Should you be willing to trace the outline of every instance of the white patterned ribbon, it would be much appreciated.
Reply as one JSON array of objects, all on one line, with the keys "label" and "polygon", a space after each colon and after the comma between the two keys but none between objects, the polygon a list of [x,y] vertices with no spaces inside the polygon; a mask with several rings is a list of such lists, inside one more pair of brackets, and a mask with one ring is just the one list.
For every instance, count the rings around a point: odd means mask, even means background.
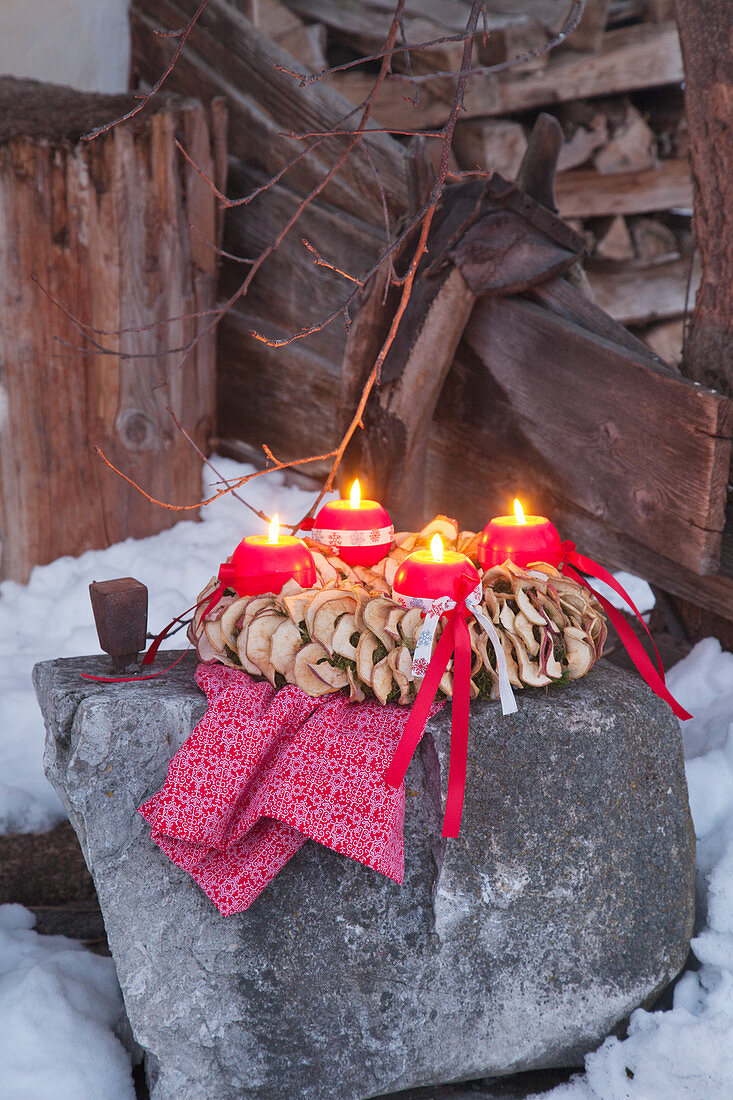
[{"label": "white patterned ribbon", "polygon": [[341,547],[358,547],[391,544],[394,528],[390,526],[379,528],[352,530],[342,530],[326,528],[322,529],[314,528],[306,533],[309,538],[319,543],[330,546],[335,552]]},{"label": "white patterned ribbon", "polygon": [[[412,661],[412,677],[424,677],[431,659],[434,639],[440,617],[455,606],[455,601],[449,597],[434,599],[405,595],[393,588],[392,598],[404,608],[417,607],[426,613],[422,629],[417,641]],[[501,705],[503,715],[515,713],[518,708],[510,683],[506,658],[498,633],[492,621],[481,609],[482,587],[480,583],[466,598],[466,604],[486,633],[492,645],[495,655]]]}]

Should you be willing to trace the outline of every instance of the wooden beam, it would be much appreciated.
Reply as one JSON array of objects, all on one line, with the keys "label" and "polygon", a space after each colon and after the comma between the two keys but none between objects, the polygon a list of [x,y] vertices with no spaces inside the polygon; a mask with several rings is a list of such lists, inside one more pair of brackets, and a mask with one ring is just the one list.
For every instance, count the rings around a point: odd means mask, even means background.
[{"label": "wooden beam", "polygon": [[600,48],[592,55],[571,51],[552,54],[545,70],[527,74],[510,70],[498,77],[499,105],[487,113],[498,114],[530,109],[570,100],[613,94],[674,83],[681,83],[683,79],[682,61],[676,24],[671,21],[666,23],[631,26],[607,32],[603,37]]},{"label": "wooden beam", "polygon": [[[627,537],[699,574],[714,572],[719,559],[730,454],[731,409],[727,400],[681,379],[674,371],[612,343],[536,305],[517,299],[482,299],[475,308],[464,338],[486,373],[468,407],[453,408],[454,425],[461,424],[455,440],[459,448],[484,450],[486,457],[471,482],[489,484],[506,465],[500,438],[513,439],[513,468],[521,468],[531,501],[539,493],[557,503],[570,501],[601,527],[623,529]],[[552,370],[542,368],[550,347],[552,351]],[[502,394],[497,415],[497,402],[485,394]]]},{"label": "wooden beam", "polygon": [[669,159],[660,162],[657,168],[601,176],[594,168],[572,170],[559,175],[556,182],[556,192],[560,214],[565,218],[594,217],[618,214],[636,214],[673,208],[692,208],[692,182],[689,164],[686,159]]},{"label": "wooden beam", "polygon": [[[529,297],[590,332],[623,347],[642,357],[650,357],[650,348],[590,300],[565,278],[556,278],[532,289],[529,293]],[[660,357],[651,351],[651,358],[659,362]]]},{"label": "wooden beam", "polygon": [[[663,319],[682,316],[685,311],[685,304],[691,307],[700,282],[700,259],[694,259],[690,277],[690,259],[686,258],[667,263],[642,267],[627,265],[621,270],[600,270],[589,267],[586,271],[597,305],[615,320],[623,324],[640,325]],[[688,295],[688,277],[690,282]]]},{"label": "wooden beam", "polygon": [[[591,55],[575,51],[551,53],[545,65],[536,70],[512,69],[499,75],[477,74],[468,82],[462,118],[504,115],[579,99],[616,94],[668,84],[680,84],[684,78],[676,24],[671,21],[660,24],[637,25],[606,32],[599,50]],[[375,100],[375,117],[384,126],[395,129],[426,128],[442,125],[447,119],[453,97],[454,82],[447,77],[422,84],[415,105],[407,101],[415,98],[410,84],[400,80],[386,81]],[[328,83],[353,103],[360,103],[374,82],[371,75],[358,71],[335,74]]]},{"label": "wooden beam", "polygon": [[[245,311],[254,318],[252,327],[270,339],[286,337],[338,310],[353,288],[353,284],[327,268],[315,264],[313,255],[301,241],[306,240],[330,263],[356,276],[363,275],[376,259],[384,245],[383,231],[324,203],[315,203],[307,207],[294,230],[285,239],[281,248],[275,251],[252,282],[246,298]],[[279,183],[264,192],[250,205],[229,209],[225,225],[224,249],[235,256],[255,257],[270,243],[292,215],[301,196]],[[343,318],[337,318],[330,326],[308,338],[308,346],[337,366],[343,356],[345,333]],[[230,167],[229,192],[234,197],[250,193],[267,179],[262,172],[233,163]],[[241,283],[244,269],[240,263],[224,259],[219,294],[227,297]]]}]

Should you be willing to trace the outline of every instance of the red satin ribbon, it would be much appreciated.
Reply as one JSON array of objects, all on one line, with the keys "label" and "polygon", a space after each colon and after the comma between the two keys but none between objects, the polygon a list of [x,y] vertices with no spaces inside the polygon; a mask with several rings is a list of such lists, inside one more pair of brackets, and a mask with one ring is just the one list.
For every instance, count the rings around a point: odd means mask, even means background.
[{"label": "red satin ribbon", "polygon": [[[676,716],[684,721],[693,718],[672,695],[666,685],[663,664],[648,627],[630,596],[614,577],[600,564],[576,551],[574,543],[568,541],[563,543],[563,560],[560,567],[561,571],[591,591],[603,608],[616,630],[622,643],[642,677],[655,694],[669,705]],[[606,583],[624,599],[650,639],[656,658],[656,666],[647,653],[625,617],[580,574],[578,569]]]},{"label": "red satin ribbon", "polygon": [[[153,663],[162,642],[176,624],[182,621],[185,615],[192,611],[196,611],[205,601],[206,596],[172,620],[152,641],[142,661],[142,668]],[[107,683],[134,682],[155,678],[173,669],[183,658],[190,647],[190,645],[175,662],[165,668],[149,674],[123,677],[110,677],[94,676],[83,673],[79,674],[84,679]],[[220,599],[225,589],[224,583],[220,583],[215,590],[204,610],[201,617],[202,623],[208,613]]]},{"label": "red satin ribbon", "polygon": [[423,733],[434,698],[451,656],[454,656],[451,740],[447,798],[442,836],[458,838],[464,800],[467,767],[471,656],[470,637],[466,620],[466,599],[475,585],[475,577],[463,576],[460,582],[455,606],[447,615],[447,620],[419,690],[401,738],[384,778],[389,786],[398,787],[403,780],[410,762]]}]

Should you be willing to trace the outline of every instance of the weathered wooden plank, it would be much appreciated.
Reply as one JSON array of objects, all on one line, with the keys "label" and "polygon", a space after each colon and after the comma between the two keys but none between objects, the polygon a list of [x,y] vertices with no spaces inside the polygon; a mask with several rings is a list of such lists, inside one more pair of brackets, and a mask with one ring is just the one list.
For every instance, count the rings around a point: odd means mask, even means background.
[{"label": "weathered wooden plank", "polygon": [[688,161],[681,159],[662,160],[656,168],[603,176],[593,168],[573,170],[559,175],[556,184],[558,207],[562,216],[566,218],[602,216],[620,214],[636,214],[673,208],[692,208],[692,180]]},{"label": "weathered wooden plank", "polygon": [[[733,581],[724,576],[700,576],[667,555],[639,543],[601,518],[576,507],[562,492],[562,485],[552,483],[546,476],[544,456],[536,450],[519,425],[508,394],[490,375],[465,340],[459,349],[436,412],[428,450],[426,515],[441,511],[456,516],[463,527],[480,530],[490,516],[511,511],[512,498],[518,495],[533,512],[551,515],[563,538],[573,539],[581,551],[614,568],[624,568],[647,578],[652,583],[733,620]],[[587,467],[590,478],[597,467]],[[491,416],[481,415],[481,410],[489,410]],[[455,424],[462,424],[460,436]],[[727,537],[733,545],[733,534]]]},{"label": "weathered wooden plank", "polygon": [[[680,378],[674,371],[619,347],[531,303],[514,299],[483,299],[475,309],[466,331],[466,340],[485,367],[493,385],[507,395],[505,413],[510,418],[522,452],[533,457],[524,470],[523,482],[535,476],[543,494],[572,502],[603,525],[624,529],[627,536],[701,574],[715,570],[719,558],[730,450],[729,402]],[[462,426],[461,442],[475,429],[483,438],[495,469],[503,463],[494,446],[495,414],[490,404],[477,396],[469,423]],[[552,348],[553,370],[538,369],[545,359]]]},{"label": "weathered wooden plank", "polygon": [[[306,239],[326,261],[358,277],[368,270],[384,246],[384,230],[348,216],[325,203],[317,203],[306,209],[295,227],[254,278],[242,307],[256,320],[252,326],[267,338],[275,339],[290,335],[338,310],[353,289],[353,284],[340,275],[314,263],[314,256],[302,242]],[[283,185],[276,185],[260,195],[251,205],[230,209],[226,222],[224,246],[226,251],[238,256],[255,257],[270,243],[292,215],[300,197]],[[343,356],[345,333],[343,319],[339,318],[326,328],[308,338],[308,348],[337,365]],[[233,197],[248,193],[266,178],[257,170],[233,163],[230,170],[229,189]],[[219,293],[227,298],[242,281],[247,269],[240,264],[224,259]]]},{"label": "weathered wooden plank", "polygon": [[591,55],[572,51],[555,53],[544,70],[526,74],[509,72],[499,75],[500,107],[489,112],[493,114],[530,109],[570,100],[605,95],[681,82],[684,76],[676,23],[671,22],[628,27],[606,32],[597,52]]},{"label": "weathered wooden plank", "polygon": [[218,428],[220,436],[243,439],[254,444],[268,443],[279,457],[293,458],[322,453],[337,443],[337,406],[339,390],[338,364],[312,351],[310,338],[282,348],[273,348],[252,338],[248,333],[260,323],[260,319],[236,307],[222,321],[218,328]]},{"label": "weathered wooden plank", "polygon": [[[570,101],[671,84],[679,84],[684,79],[676,23],[671,22],[628,27],[604,33],[600,50],[593,54],[571,51],[551,53],[546,64],[538,69],[512,69],[497,75],[478,74],[469,80],[462,118],[504,115]],[[416,105],[410,107],[411,85],[401,80],[386,81],[375,101],[375,117],[383,125],[394,129],[425,128],[442,125],[447,118],[453,96],[454,81],[442,78],[422,84]],[[353,103],[360,102],[373,81],[366,72],[352,71],[330,77],[329,83]]]},{"label": "weathered wooden plank", "polygon": [[[700,282],[700,259],[694,259],[690,277],[690,259],[686,258],[667,263],[644,267],[625,266],[623,270],[603,271],[590,268],[586,272],[598,306],[616,320],[623,324],[641,325],[666,318],[681,316],[685,311],[685,304],[692,305]],[[690,281],[689,294],[687,289],[688,277]]]},{"label": "weathered wooden plank", "polygon": [[654,355],[648,346],[611,317],[583,294],[565,278],[556,278],[533,288],[529,293],[529,297],[590,332],[628,349],[637,355],[658,360],[661,356]]},{"label": "weathered wooden plank", "polygon": [[[352,105],[322,83],[303,88],[277,65],[298,69],[297,63],[226,0],[209,0],[168,82],[169,87],[206,98],[226,94],[230,112],[230,152],[272,176],[304,150],[304,143],[280,136],[284,132],[321,132],[333,127],[344,129],[343,119],[352,112]],[[378,171],[392,215],[402,213],[406,186],[403,148],[386,134],[375,134],[366,141],[370,155],[359,149],[353,150],[343,167],[323,191],[323,197],[336,206],[377,225],[382,222],[381,196],[374,180],[374,169]],[[150,83],[164,70],[176,41],[157,36],[154,31],[184,25],[198,7],[194,0],[134,0],[131,10],[134,73]],[[346,137],[334,137],[325,140],[287,173],[290,185],[307,193],[319,182],[345,149]]]}]

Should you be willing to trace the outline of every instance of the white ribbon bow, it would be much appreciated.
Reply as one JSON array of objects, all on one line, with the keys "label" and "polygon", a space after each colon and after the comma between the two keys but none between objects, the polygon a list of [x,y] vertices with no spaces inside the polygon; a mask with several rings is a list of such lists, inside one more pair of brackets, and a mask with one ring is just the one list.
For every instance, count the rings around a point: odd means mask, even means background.
[{"label": "white ribbon bow", "polygon": [[[392,598],[403,607],[416,607],[425,612],[425,617],[422,629],[417,641],[412,661],[412,677],[424,677],[432,655],[434,639],[440,616],[455,607],[456,601],[448,597],[433,599],[405,595],[393,589]],[[502,713],[506,715],[517,712],[517,704],[510,683],[506,657],[497,631],[491,619],[481,610],[482,587],[480,582],[465,600],[467,606],[486,633],[492,645],[495,655]]]}]

